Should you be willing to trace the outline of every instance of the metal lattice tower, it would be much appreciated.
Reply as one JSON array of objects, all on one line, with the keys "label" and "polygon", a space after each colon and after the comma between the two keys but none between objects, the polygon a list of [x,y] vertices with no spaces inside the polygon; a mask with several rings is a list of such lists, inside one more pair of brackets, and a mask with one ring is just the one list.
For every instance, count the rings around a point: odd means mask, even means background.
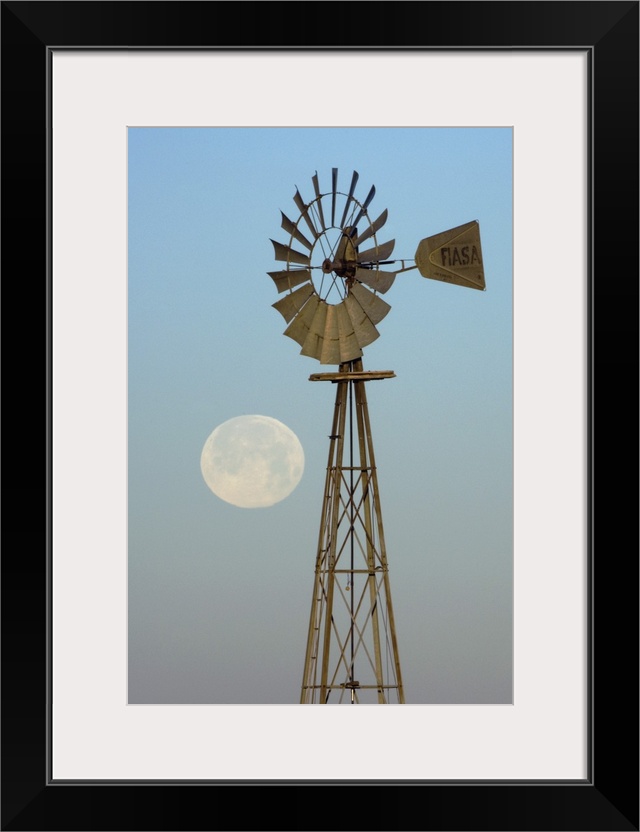
[{"label": "metal lattice tower", "polygon": [[361,359],[340,364],[339,373],[315,374],[310,380],[328,380],[336,384],[336,395],[316,560],[315,575],[300,703],[304,704],[359,703],[405,703],[392,604],[377,475],[365,386],[367,381],[393,377],[393,372],[363,372]]}]

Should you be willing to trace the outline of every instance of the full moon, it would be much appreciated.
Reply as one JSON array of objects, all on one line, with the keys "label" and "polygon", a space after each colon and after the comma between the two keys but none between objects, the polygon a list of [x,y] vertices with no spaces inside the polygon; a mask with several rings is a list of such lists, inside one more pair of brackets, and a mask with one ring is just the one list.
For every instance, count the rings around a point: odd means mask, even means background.
[{"label": "full moon", "polygon": [[297,486],[302,476],[304,467],[304,453],[300,442],[294,432],[281,422],[273,418],[260,415],[245,415],[230,419],[216,427],[207,439],[201,452],[201,471],[206,484],[216,496],[233,505],[243,508],[255,508],[271,506],[285,499]]}]

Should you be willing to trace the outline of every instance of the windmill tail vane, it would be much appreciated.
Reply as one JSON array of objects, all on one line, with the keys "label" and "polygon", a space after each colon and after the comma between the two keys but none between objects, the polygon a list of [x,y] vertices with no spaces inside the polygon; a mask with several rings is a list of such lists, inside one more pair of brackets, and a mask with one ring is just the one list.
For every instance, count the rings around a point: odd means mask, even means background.
[{"label": "windmill tail vane", "polygon": [[[293,199],[298,213],[295,222],[281,211],[281,227],[289,237],[286,243],[272,240],[276,260],[284,265],[280,270],[268,272],[282,298],[272,305],[282,314],[288,326],[283,333],[301,345],[301,354],[317,359],[321,364],[339,364],[362,357],[363,349],[380,336],[377,326],[392,308],[381,296],[388,292],[398,274],[415,269],[424,277],[478,289],[485,289],[484,275],[478,222],[474,221],[421,240],[414,258],[392,259],[396,240],[381,241],[379,233],[389,218],[386,208],[375,218],[368,212],[376,192],[373,185],[362,202],[355,196],[359,175],[355,170],[346,190],[339,190],[337,168],[332,168],[330,189],[322,192],[317,172],[312,178],[313,198],[307,203],[297,188]],[[393,271],[386,267],[398,265]]]}]

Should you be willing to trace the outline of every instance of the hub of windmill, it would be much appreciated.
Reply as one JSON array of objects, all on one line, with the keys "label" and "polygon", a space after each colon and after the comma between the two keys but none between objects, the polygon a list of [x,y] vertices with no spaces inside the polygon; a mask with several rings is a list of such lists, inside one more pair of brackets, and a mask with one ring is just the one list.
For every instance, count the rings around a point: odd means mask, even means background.
[{"label": "hub of windmill", "polygon": [[355,276],[356,269],[358,265],[356,261],[349,261],[341,259],[332,260],[328,258],[323,261],[321,268],[324,274],[329,274],[333,272],[337,275],[344,278],[351,278]]}]

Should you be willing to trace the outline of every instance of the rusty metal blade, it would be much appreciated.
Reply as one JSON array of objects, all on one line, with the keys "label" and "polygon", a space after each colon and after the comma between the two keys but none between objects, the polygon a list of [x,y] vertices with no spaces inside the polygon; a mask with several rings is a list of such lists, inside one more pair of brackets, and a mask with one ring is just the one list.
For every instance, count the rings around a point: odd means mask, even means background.
[{"label": "rusty metal blade", "polygon": [[310,251],[313,248],[313,244],[301,233],[293,222],[281,211],[282,219],[281,225],[284,230]]},{"label": "rusty metal blade", "polygon": [[302,345],[301,354],[309,356],[320,360],[323,344],[328,305],[322,299],[317,306],[306,337]]},{"label": "rusty metal blade", "polygon": [[358,252],[357,262],[359,263],[378,262],[382,260],[387,260],[392,254],[395,244],[395,240],[392,240],[378,245],[363,252]]},{"label": "rusty metal blade", "polygon": [[300,212],[313,236],[315,240],[319,235],[310,215],[310,207],[303,200],[297,188],[293,199]]},{"label": "rusty metal blade", "polygon": [[288,263],[295,263],[310,266],[310,258],[306,255],[278,242],[271,240],[275,251],[275,260],[284,261]]},{"label": "rusty metal blade", "polygon": [[295,287],[312,279],[310,270],[285,270],[266,273],[274,280],[278,294]]},{"label": "rusty metal blade", "polygon": [[353,262],[357,259],[357,253],[350,237],[350,227],[343,228],[343,233],[339,241],[337,250],[335,254],[335,260],[345,260]]},{"label": "rusty metal blade", "polygon": [[344,305],[352,322],[355,336],[360,347],[364,347],[376,340],[380,334],[371,320],[354,295],[350,293],[344,301]]},{"label": "rusty metal blade", "polygon": [[314,188],[316,196],[316,200],[315,204],[317,209],[319,219],[323,230],[326,230],[326,226],[324,218],[322,204],[321,195],[319,187],[319,183],[317,171],[312,179]]},{"label": "rusty metal blade", "polygon": [[365,284],[376,291],[382,293],[386,293],[394,282],[397,273],[381,271],[376,269],[368,269],[356,268],[355,278],[360,282]]},{"label": "rusty metal blade", "polygon": [[335,307],[338,323],[340,358],[340,362],[344,362],[352,360],[362,355],[362,351],[356,335],[353,323],[344,302],[339,304]]},{"label": "rusty metal blade", "polygon": [[301,312],[294,318],[285,331],[284,334],[296,341],[302,346],[309,332],[310,326],[313,319],[320,300],[316,294],[313,294],[303,308]]},{"label": "rusty metal blade", "polygon": [[349,192],[340,224],[340,228],[344,228],[349,209],[351,204],[353,200],[353,196],[358,179],[360,175],[354,170],[352,177],[352,179],[350,187]]},{"label": "rusty metal blade", "polygon": [[359,212],[352,224],[353,227],[357,226],[358,223],[362,217],[365,213],[370,203],[375,195],[375,186],[372,187]]},{"label": "rusty metal blade", "polygon": [[333,226],[335,226],[335,211],[336,201],[337,187],[338,169],[333,167],[332,172],[332,201],[331,224]]},{"label": "rusty metal blade", "polygon": [[301,214],[304,214],[307,210],[308,206],[304,201],[301,196],[297,188],[295,193],[293,199]]},{"label": "rusty metal blade", "polygon": [[379,217],[355,240],[355,245],[358,246],[367,239],[368,239],[384,225],[388,217],[388,212],[386,208]]},{"label": "rusty metal blade", "polygon": [[336,311],[337,306],[328,305],[326,318],[324,335],[320,357],[320,364],[340,364],[340,347],[338,323],[338,319]]},{"label": "rusty metal blade", "polygon": [[271,305],[281,313],[287,322],[291,321],[301,310],[312,294],[314,294],[314,288],[311,283],[307,283]]},{"label": "rusty metal blade", "polygon": [[375,294],[360,284],[356,283],[350,288],[350,293],[354,296],[369,318],[374,324],[378,323],[387,315],[391,308],[391,306]]}]

